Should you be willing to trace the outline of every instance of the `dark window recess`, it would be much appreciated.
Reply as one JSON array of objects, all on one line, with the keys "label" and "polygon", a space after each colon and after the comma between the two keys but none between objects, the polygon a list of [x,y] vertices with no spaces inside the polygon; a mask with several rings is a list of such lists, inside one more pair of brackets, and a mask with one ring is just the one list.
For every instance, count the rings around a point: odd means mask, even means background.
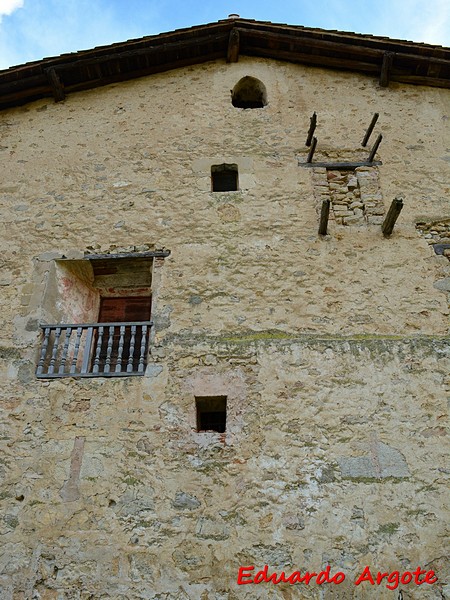
[{"label": "dark window recess", "polygon": [[259,80],[250,76],[246,76],[237,83],[232,91],[232,104],[234,107],[246,109],[252,109],[263,108],[267,103],[267,92],[263,83]]},{"label": "dark window recess", "polygon": [[196,400],[197,424],[197,431],[215,431],[220,433],[224,433],[226,429],[226,412],[227,396],[217,396],[215,397],[197,397]]},{"label": "dark window recess", "polygon": [[[98,323],[121,323],[145,321],[150,321],[151,300],[151,296],[145,297],[102,297],[100,300],[100,306]],[[124,330],[124,336],[121,343],[120,327],[115,327],[112,339],[112,345],[109,358],[112,365],[116,364],[119,353],[120,346],[122,346],[122,354],[128,358],[130,353],[130,345],[132,337],[132,330],[131,326],[127,325]],[[103,371],[108,354],[108,343],[111,347],[111,341],[105,331],[101,341],[100,352],[94,352],[92,360],[94,366],[96,360],[100,372]],[[139,349],[144,346],[147,348],[148,342],[149,329],[147,329],[146,335],[146,339],[142,339],[142,328],[136,328],[134,339],[133,370],[137,370],[139,362]],[[94,348],[97,349],[98,337],[99,333],[96,331],[94,342]]]},{"label": "dark window recess", "polygon": [[211,169],[212,192],[237,191],[238,189],[238,168],[236,164],[224,164],[220,165],[213,165]]}]

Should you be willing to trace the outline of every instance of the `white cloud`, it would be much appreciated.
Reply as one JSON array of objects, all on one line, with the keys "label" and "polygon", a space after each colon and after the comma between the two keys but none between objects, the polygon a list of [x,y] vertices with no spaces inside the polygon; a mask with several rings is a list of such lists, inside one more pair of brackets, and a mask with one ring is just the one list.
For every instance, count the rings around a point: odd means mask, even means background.
[{"label": "white cloud", "polygon": [[10,15],[16,10],[22,7],[23,7],[24,1],[25,0],[0,0],[0,20],[3,14],[4,15]]},{"label": "white cloud", "polygon": [[3,3],[24,2],[23,9],[4,19],[0,24],[0,70],[30,61],[91,48],[159,32],[162,28],[157,24],[159,11],[157,3],[148,2],[150,6],[143,12],[141,3],[149,0],[127,0],[126,4],[119,0],[32,0],[0,0],[0,8]]}]

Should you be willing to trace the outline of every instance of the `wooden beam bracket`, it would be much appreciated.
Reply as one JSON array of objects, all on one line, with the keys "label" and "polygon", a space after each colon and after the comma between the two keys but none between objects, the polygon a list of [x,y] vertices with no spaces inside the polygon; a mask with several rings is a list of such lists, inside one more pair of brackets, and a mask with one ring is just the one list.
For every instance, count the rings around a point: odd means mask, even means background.
[{"label": "wooden beam bracket", "polygon": [[54,96],[55,102],[59,102],[65,100],[65,94],[64,85],[60,77],[54,68],[50,68],[45,70],[46,75]]},{"label": "wooden beam bracket", "polygon": [[391,73],[394,61],[395,53],[387,51],[383,55],[383,59],[380,76],[380,83],[379,81],[381,87],[388,87],[391,77]]},{"label": "wooden beam bracket", "polygon": [[228,43],[227,54],[227,60],[226,58],[227,63],[234,63],[238,62],[239,54],[240,40],[240,36],[238,28],[233,28],[230,32]]},{"label": "wooden beam bracket", "polygon": [[395,224],[398,217],[403,207],[403,199],[400,197],[396,197],[392,202],[381,227],[383,235],[387,237],[391,235]]}]

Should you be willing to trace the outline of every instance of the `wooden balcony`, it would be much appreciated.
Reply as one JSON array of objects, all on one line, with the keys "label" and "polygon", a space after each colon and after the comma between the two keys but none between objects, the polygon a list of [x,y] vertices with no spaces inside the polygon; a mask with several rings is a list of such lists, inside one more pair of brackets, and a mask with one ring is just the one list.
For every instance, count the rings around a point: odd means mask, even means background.
[{"label": "wooden balcony", "polygon": [[103,377],[138,376],[144,375],[147,359],[149,332],[152,325],[151,321],[133,322],[41,325],[43,332],[43,338],[36,375],[40,378],[83,377]]}]

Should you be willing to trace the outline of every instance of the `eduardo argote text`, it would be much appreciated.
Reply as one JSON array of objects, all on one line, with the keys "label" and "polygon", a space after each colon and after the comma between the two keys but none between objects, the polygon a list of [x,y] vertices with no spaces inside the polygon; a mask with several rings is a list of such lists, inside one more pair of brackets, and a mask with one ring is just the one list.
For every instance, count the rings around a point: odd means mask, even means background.
[{"label": "eduardo argote text", "polygon": [[[261,570],[256,571],[255,566],[243,566],[239,568],[237,581],[238,585],[269,583],[275,584],[284,583],[293,584],[302,583],[307,585],[311,583],[319,585],[330,583],[338,585],[345,581],[346,575],[342,572],[331,573],[331,567],[327,566],[324,570],[317,572],[306,571],[303,575],[300,571],[294,571],[288,575],[284,570],[279,574],[275,572],[269,574],[269,568],[266,564]],[[366,581],[369,585],[384,586],[392,591],[400,585],[413,584],[419,586],[423,584],[433,584],[439,581],[433,570],[426,570],[419,567],[413,571],[399,571],[395,570],[390,572],[374,571],[368,565],[354,578],[354,585],[358,586]]]}]

